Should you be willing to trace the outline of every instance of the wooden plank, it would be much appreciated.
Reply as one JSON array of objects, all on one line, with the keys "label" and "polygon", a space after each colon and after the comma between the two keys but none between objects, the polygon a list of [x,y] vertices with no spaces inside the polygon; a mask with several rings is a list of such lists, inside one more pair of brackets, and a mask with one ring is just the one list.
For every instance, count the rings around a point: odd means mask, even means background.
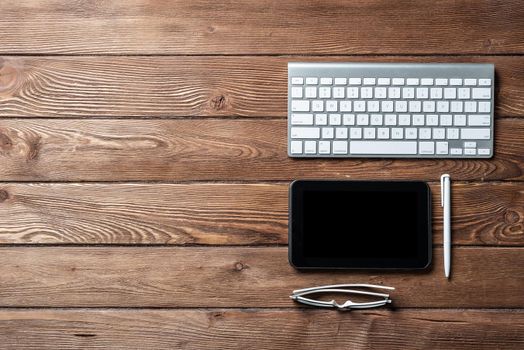
[{"label": "wooden plank", "polygon": [[523,308],[522,287],[524,283],[524,250],[520,248],[475,248],[457,247],[452,250],[452,275],[450,281],[444,278],[441,248],[434,248],[433,268],[426,272],[343,271],[331,272],[322,271],[298,272],[287,263],[287,247],[252,248],[236,247],[158,247],[0,247],[0,307],[234,307],[299,307],[288,296],[295,289],[319,285],[343,283],[368,283],[389,285],[398,288],[391,294],[395,307],[496,308]]},{"label": "wooden plank", "polygon": [[[203,244],[252,245],[287,244],[288,184],[58,184],[54,183],[28,184],[0,184],[0,244],[36,244],[45,243],[72,244],[168,244],[172,245]],[[453,208],[452,219],[453,243],[463,245],[479,245],[524,246],[524,185],[520,183],[453,183]],[[442,212],[440,204],[440,186],[434,182],[431,186],[433,194],[434,244],[442,244]]]},{"label": "wooden plank", "polygon": [[2,35],[2,52],[31,54],[38,53],[97,54],[101,53],[124,54],[286,54],[306,53],[329,54],[369,54],[414,53],[428,54],[459,53],[487,54],[498,53],[523,53],[524,27],[521,20],[524,16],[520,0],[494,1],[484,0],[475,2],[446,0],[437,2],[417,3],[410,1],[399,1],[394,4],[386,0],[339,1],[331,0],[304,2],[299,0],[285,1],[266,0],[219,3],[206,0],[198,1],[158,1],[136,0],[119,3],[108,1],[81,3],[72,6],[65,0],[49,2],[38,0],[24,0],[2,4],[0,27]]},{"label": "wooden plank", "polygon": [[494,63],[496,67],[496,116],[524,116],[524,56],[511,56],[407,57],[401,56],[301,57],[147,57],[0,57],[0,117],[126,117],[130,116],[151,117],[222,116],[252,116],[287,117],[287,62],[292,61],[321,61],[428,62],[483,62]]},{"label": "wooden plank", "polygon": [[417,179],[438,181],[440,174],[447,172],[456,180],[524,180],[524,119],[499,119],[495,126],[495,158],[480,160],[448,159],[316,159],[292,159],[287,156],[287,126],[285,120],[35,120],[0,120],[0,181],[78,181],[82,180],[103,181],[136,181],[150,180],[173,181],[198,180],[291,180],[301,178],[376,179]]},{"label": "wooden plank", "polygon": [[175,349],[339,349],[459,349],[520,349],[524,343],[524,315],[522,311],[506,312],[502,311],[408,310],[387,311],[379,310],[342,313],[329,310],[217,310],[0,310],[0,342],[7,348],[30,348],[39,343],[39,349]]}]

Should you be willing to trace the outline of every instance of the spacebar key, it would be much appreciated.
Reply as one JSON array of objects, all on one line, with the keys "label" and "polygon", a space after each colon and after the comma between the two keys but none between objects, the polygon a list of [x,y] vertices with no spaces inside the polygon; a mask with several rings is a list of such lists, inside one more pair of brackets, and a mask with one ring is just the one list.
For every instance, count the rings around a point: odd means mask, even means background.
[{"label": "spacebar key", "polygon": [[410,154],[414,155],[417,154],[417,142],[388,141],[384,141],[380,142],[376,141],[350,141],[350,154],[389,154],[393,155],[400,154]]}]

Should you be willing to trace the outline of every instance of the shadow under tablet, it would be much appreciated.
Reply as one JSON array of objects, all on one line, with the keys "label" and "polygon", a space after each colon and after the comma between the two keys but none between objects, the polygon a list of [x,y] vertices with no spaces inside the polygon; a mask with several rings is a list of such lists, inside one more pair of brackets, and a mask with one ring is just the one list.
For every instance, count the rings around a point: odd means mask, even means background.
[{"label": "shadow under tablet", "polygon": [[418,181],[332,181],[298,180],[291,183],[289,198],[289,261],[295,268],[302,269],[314,268],[327,269],[353,268],[358,269],[422,269],[430,266],[432,245],[431,226],[431,193],[427,183]]}]

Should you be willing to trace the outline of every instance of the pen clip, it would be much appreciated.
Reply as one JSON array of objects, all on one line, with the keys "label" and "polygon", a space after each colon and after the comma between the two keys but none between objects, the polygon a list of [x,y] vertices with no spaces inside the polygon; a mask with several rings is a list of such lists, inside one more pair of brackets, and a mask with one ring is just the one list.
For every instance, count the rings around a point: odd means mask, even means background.
[{"label": "pen clip", "polygon": [[445,181],[446,177],[448,180],[450,177],[450,175],[448,174],[443,174],[441,177],[441,206],[444,207],[444,191]]}]

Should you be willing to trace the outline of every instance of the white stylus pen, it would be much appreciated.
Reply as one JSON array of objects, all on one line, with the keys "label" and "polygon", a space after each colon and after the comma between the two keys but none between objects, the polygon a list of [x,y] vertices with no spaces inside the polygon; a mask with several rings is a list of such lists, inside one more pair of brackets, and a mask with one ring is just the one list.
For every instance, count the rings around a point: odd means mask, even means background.
[{"label": "white stylus pen", "polygon": [[443,239],[444,261],[444,265],[445,275],[448,279],[450,274],[451,256],[451,214],[450,191],[450,174],[443,174],[441,177],[441,204],[443,208]]}]

